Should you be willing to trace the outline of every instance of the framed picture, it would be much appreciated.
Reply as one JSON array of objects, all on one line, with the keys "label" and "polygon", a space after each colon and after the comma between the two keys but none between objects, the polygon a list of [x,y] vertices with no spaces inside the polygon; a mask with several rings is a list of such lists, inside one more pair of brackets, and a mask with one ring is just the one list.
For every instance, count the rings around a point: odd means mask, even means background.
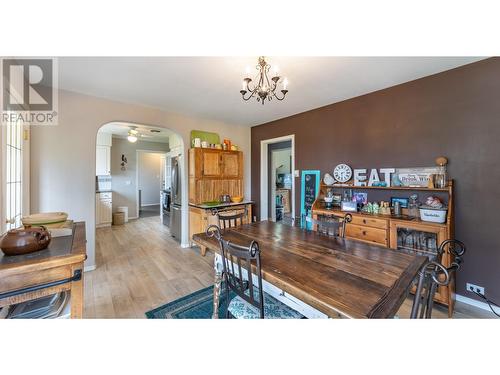
[{"label": "framed picture", "polygon": [[368,202],[367,195],[369,194],[362,192],[354,192],[353,194],[352,201],[357,203],[358,204],[367,204]]},{"label": "framed picture", "polygon": [[401,206],[401,208],[408,208],[408,205],[409,199],[407,198],[391,197],[391,206],[395,206],[394,205],[395,202],[399,202]]}]

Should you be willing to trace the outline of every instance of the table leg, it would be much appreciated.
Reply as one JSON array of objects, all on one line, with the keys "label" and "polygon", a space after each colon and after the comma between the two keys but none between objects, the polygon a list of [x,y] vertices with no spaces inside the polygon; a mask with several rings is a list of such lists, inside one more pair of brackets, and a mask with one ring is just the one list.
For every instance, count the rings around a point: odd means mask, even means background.
[{"label": "table leg", "polygon": [[80,280],[71,282],[70,296],[71,298],[71,319],[83,319],[83,277],[84,279],[83,270],[83,263],[81,263],[71,267],[72,273],[74,275],[75,270],[79,270],[83,273]]},{"label": "table leg", "polygon": [[205,256],[206,254],[207,249],[206,246],[200,246],[200,250],[201,256]]},{"label": "table leg", "polygon": [[214,281],[213,304],[213,312],[212,319],[218,319],[218,313],[220,296],[222,281],[222,266],[217,260],[218,256],[214,256],[214,270],[215,274]]}]

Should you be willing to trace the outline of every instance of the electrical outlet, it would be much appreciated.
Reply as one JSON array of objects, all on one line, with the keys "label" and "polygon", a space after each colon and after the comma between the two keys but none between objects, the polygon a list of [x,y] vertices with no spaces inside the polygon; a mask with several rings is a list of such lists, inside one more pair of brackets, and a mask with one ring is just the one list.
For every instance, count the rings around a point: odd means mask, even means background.
[{"label": "electrical outlet", "polygon": [[470,283],[466,283],[466,287],[467,291],[474,292],[484,295],[485,292],[484,287],[478,286]]}]

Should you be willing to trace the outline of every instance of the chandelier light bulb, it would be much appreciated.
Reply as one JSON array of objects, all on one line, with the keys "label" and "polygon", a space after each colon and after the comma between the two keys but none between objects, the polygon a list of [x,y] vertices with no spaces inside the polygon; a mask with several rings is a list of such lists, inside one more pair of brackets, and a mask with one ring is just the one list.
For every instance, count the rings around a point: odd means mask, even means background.
[{"label": "chandelier light bulb", "polygon": [[132,143],[135,143],[137,141],[137,137],[134,135],[129,135],[127,138],[128,141]]},{"label": "chandelier light bulb", "polygon": [[283,82],[283,89],[286,90],[287,90],[287,87],[289,83],[287,78],[285,77],[284,81]]}]

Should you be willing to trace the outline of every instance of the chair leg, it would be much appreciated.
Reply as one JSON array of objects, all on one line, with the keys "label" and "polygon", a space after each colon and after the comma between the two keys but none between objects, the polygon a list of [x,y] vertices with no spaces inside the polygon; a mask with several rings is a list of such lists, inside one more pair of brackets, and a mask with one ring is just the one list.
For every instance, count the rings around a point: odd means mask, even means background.
[{"label": "chair leg", "polygon": [[226,284],[225,290],[226,288],[226,297],[225,310],[225,315],[226,319],[230,319],[230,315],[231,315],[228,308],[229,308],[229,302],[230,304],[229,298],[230,296],[229,289]]}]

